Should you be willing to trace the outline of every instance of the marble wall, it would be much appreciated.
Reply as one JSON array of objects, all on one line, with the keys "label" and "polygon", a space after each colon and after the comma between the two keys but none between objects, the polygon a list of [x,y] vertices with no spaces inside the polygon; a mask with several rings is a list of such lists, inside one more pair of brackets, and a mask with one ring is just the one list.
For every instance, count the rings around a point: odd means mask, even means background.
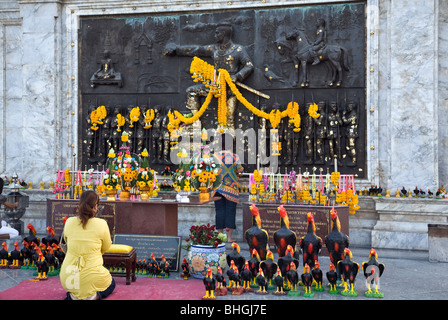
[{"label": "marble wall", "polygon": [[[16,171],[21,178],[37,187],[42,180],[47,184],[55,178],[56,170],[72,167],[78,147],[78,90],[77,85],[78,63],[78,24],[80,16],[151,13],[165,13],[258,7],[273,7],[285,5],[336,3],[348,1],[307,0],[295,1],[230,1],[218,0],[176,1],[91,1],[79,0],[63,1],[22,0],[18,1],[0,1],[0,62],[3,67],[0,71],[0,176],[10,176]],[[420,187],[433,189],[448,183],[448,111],[447,97],[448,71],[448,2],[440,0],[366,0],[367,58],[366,63],[367,109],[367,179],[358,181],[359,185],[380,184],[391,189]],[[29,208],[33,215],[46,215],[37,206]]]}]

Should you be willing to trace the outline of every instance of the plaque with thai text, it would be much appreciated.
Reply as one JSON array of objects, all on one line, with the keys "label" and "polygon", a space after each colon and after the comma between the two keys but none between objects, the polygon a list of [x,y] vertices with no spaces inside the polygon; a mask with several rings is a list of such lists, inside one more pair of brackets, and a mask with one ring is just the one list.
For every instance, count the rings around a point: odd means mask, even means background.
[{"label": "plaque with thai text", "polygon": [[[65,216],[69,217],[76,216],[76,212],[79,202],[75,200],[57,200],[47,199],[47,225],[52,227],[54,230],[56,235],[60,235],[62,233],[64,226],[63,217]],[[111,236],[115,230],[116,204],[112,202],[99,202],[98,208],[98,212],[97,217],[106,220],[108,224],[110,230]]]},{"label": "plaque with thai text", "polygon": [[181,241],[179,236],[144,235],[138,234],[139,235],[129,234],[115,234],[113,238],[113,243],[129,245],[136,248],[137,255],[137,259],[140,260],[146,259],[147,262],[153,252],[156,261],[160,262],[163,254],[170,266],[169,270],[172,271],[177,272],[180,258],[180,249]]}]

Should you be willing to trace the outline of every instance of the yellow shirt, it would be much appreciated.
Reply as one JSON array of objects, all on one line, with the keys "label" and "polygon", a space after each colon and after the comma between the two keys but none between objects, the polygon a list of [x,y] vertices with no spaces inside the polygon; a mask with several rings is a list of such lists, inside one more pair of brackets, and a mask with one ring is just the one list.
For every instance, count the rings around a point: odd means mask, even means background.
[{"label": "yellow shirt", "polygon": [[111,285],[112,277],[109,271],[103,267],[103,260],[102,255],[112,244],[109,228],[105,220],[98,218],[91,218],[87,223],[84,230],[82,226],[81,221],[78,217],[70,217],[65,224],[63,233],[67,246],[67,252],[62,265],[60,273],[60,281],[65,290],[71,293],[79,299],[83,299],[94,294],[94,293],[106,290]]}]

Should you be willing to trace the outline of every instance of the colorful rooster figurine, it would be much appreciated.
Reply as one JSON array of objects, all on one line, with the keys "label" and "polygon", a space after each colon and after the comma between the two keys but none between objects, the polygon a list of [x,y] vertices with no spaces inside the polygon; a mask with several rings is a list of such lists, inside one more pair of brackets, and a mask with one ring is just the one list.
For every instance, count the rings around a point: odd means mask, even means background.
[{"label": "colorful rooster figurine", "polygon": [[29,235],[23,239],[30,245],[28,246],[31,246],[33,242],[38,245],[40,244],[40,242],[39,238],[36,237],[36,231],[34,227],[30,222],[27,226],[27,229],[29,229]]},{"label": "colorful rooster figurine", "polygon": [[[352,253],[347,247],[344,251],[344,259],[338,262],[337,267],[338,272],[342,275],[343,284],[345,289],[341,293],[342,295],[355,297],[359,295],[355,289],[354,290],[354,285],[357,274],[359,270],[359,264],[352,260]],[[348,282],[350,285],[350,291],[348,288]]]},{"label": "colorful rooster figurine", "polygon": [[230,268],[231,261],[233,260],[235,265],[236,265],[240,274],[242,270],[243,270],[245,262],[245,258],[240,254],[240,246],[235,242],[233,242],[232,245],[233,250],[229,253],[227,254],[226,259],[228,265]]},{"label": "colorful rooster figurine", "polygon": [[294,257],[294,253],[293,249],[290,244],[287,247],[286,254],[282,257],[279,258],[277,263],[282,275],[284,275],[285,279],[286,288],[288,289],[290,288],[290,284],[286,281],[286,275],[292,263],[294,264],[296,269],[299,267],[299,260],[295,259]]},{"label": "colorful rooster figurine", "polygon": [[268,289],[273,289],[275,288],[271,285],[271,281],[274,275],[277,271],[278,266],[274,259],[273,253],[269,250],[268,251],[266,256],[266,260],[264,260],[260,263],[260,267],[263,271],[264,276],[268,282]]},{"label": "colorful rooster figurine", "polygon": [[255,282],[256,276],[257,276],[260,264],[260,258],[256,249],[252,249],[251,252],[251,257],[248,261],[249,265],[249,268],[252,274],[252,278],[251,287],[255,288],[258,287]]},{"label": "colorful rooster figurine", "polygon": [[213,276],[211,268],[209,267],[207,270],[205,278],[203,280],[206,292],[205,296],[202,297],[202,300],[216,300],[216,298],[214,294],[215,286],[215,280]]},{"label": "colorful rooster figurine", "polygon": [[299,245],[302,250],[303,254],[303,265],[307,264],[313,270],[316,261],[318,261],[318,256],[322,247],[322,239],[316,235],[315,231],[314,216],[310,211],[307,215],[307,234],[299,239]]},{"label": "colorful rooster figurine", "polygon": [[[368,288],[368,291],[364,293],[366,297],[383,298],[384,294],[378,290],[379,279],[382,275],[385,269],[385,264],[378,262],[378,256],[376,250],[372,248],[370,252],[368,261],[362,263],[362,267]],[[372,292],[371,285],[375,284],[375,290]]]},{"label": "colorful rooster figurine", "polygon": [[334,265],[331,261],[330,264],[329,270],[326,274],[327,279],[329,283],[330,288],[328,292],[330,294],[338,294],[339,292],[338,288],[337,287],[338,274],[337,273]]},{"label": "colorful rooster figurine", "polygon": [[268,249],[268,241],[269,239],[268,232],[261,227],[261,221],[259,211],[255,204],[248,206],[252,213],[253,219],[253,223],[252,227],[246,230],[245,234],[245,238],[249,246],[250,252],[252,249],[256,249],[259,255],[261,260],[264,260],[266,256],[266,252]]},{"label": "colorful rooster figurine", "polygon": [[[349,237],[341,232],[341,227],[337,212],[333,207],[330,212],[331,216],[331,221],[332,231],[326,236],[324,241],[329,253],[330,261],[336,266],[340,260],[344,259],[344,250],[349,247]],[[339,277],[340,280],[340,274]]]},{"label": "colorful rooster figurine", "polygon": [[279,205],[278,209],[281,219],[280,218],[281,225],[280,229],[274,232],[274,241],[277,247],[278,253],[279,258],[284,256],[288,245],[291,245],[292,248],[295,248],[297,240],[296,233],[289,229],[289,219],[286,210],[283,205]]},{"label": "colorful rooster figurine", "polygon": [[258,290],[254,293],[258,294],[265,295],[269,293],[267,290],[267,286],[268,284],[267,280],[264,275],[262,268],[260,266],[259,271],[256,280],[257,285],[259,286],[259,290]]}]

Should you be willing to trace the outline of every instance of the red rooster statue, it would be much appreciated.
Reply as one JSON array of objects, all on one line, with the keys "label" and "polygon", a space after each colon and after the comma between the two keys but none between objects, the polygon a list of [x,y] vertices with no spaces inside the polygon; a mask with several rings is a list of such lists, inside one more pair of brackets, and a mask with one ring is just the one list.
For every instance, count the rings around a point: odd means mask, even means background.
[{"label": "red rooster statue", "polygon": [[[330,212],[331,218],[332,231],[326,236],[324,241],[327,248],[329,252],[330,261],[336,266],[338,262],[344,258],[344,250],[349,247],[349,237],[341,232],[341,227],[337,212],[333,207]],[[338,276],[340,280],[340,275],[338,275]]]},{"label": "red rooster statue", "polygon": [[[376,250],[372,248],[369,254],[369,260],[362,263],[362,268],[367,281],[368,291],[364,293],[366,297],[383,298],[384,294],[378,290],[379,279],[382,275],[385,269],[385,264],[378,262],[378,256]],[[375,284],[375,289],[373,292],[370,285]]]},{"label": "red rooster statue", "polygon": [[329,282],[330,288],[328,292],[330,294],[338,294],[339,292],[338,288],[337,287],[338,273],[337,275],[336,269],[333,263],[331,261],[330,264],[329,270],[326,274],[327,279]]},{"label": "red rooster statue", "polygon": [[306,297],[313,297],[314,295],[314,293],[311,289],[313,281],[313,277],[310,271],[310,266],[307,264],[305,264],[304,267],[304,271],[302,275],[301,274],[301,278],[303,285],[304,292],[303,296]]},{"label": "red rooster statue", "polygon": [[315,230],[314,216],[310,211],[307,215],[307,234],[299,239],[299,246],[302,250],[303,254],[303,265],[307,264],[311,269],[314,268],[315,261],[318,261],[318,255],[322,247],[322,239],[316,235]]},{"label": "red rooster statue", "polygon": [[[342,295],[355,297],[359,295],[355,289],[354,290],[354,285],[357,274],[359,270],[359,264],[352,260],[352,253],[347,247],[344,251],[344,259],[338,262],[337,267],[338,272],[342,275],[343,285],[344,283],[344,290],[340,292]],[[348,282],[350,285],[350,291],[348,288]]]},{"label": "red rooster statue", "polygon": [[279,205],[278,209],[281,219],[280,218],[281,225],[280,229],[274,232],[274,241],[277,247],[278,255],[279,257],[283,257],[285,255],[288,244],[293,248],[295,248],[297,239],[296,233],[289,229],[289,219],[286,210],[283,205]]},{"label": "red rooster statue", "polygon": [[268,249],[268,241],[269,239],[268,232],[261,227],[261,221],[259,211],[257,207],[253,204],[248,208],[251,210],[253,218],[253,223],[252,227],[246,230],[245,235],[246,242],[248,243],[250,251],[252,251],[252,249],[256,249],[259,255],[261,260],[264,260],[266,256],[266,252]]},{"label": "red rooster statue", "polygon": [[288,296],[299,296],[300,292],[297,290],[297,286],[299,281],[299,277],[297,272],[297,268],[293,261],[292,263],[291,261],[290,266],[290,267],[286,274],[286,277],[289,285],[291,289],[288,293]]}]

